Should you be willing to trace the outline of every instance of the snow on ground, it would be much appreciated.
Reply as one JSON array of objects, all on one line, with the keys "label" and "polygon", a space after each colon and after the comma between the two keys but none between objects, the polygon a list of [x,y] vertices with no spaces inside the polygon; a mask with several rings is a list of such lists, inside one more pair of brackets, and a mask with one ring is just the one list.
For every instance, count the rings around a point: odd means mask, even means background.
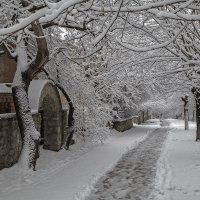
[{"label": "snow on ground", "polygon": [[[111,138],[103,144],[93,145],[85,143],[84,145],[80,143],[72,146],[70,151],[61,150],[60,152],[54,152],[42,150],[42,153],[37,165],[37,171],[26,174],[23,174],[20,166],[16,165],[12,168],[6,169],[0,171],[0,200],[56,200],[83,200],[89,194],[97,180],[117,163],[118,160],[129,150],[135,147],[146,138],[148,134],[160,126],[160,120],[151,120],[141,126],[137,126],[128,131],[121,133],[115,132]],[[199,181],[200,173],[200,143],[195,141],[195,122],[189,122],[190,131],[185,131],[183,120],[174,120],[170,119],[162,121],[161,126],[169,126],[171,129],[169,133],[157,165],[157,174],[155,182],[156,186],[150,197],[154,200],[200,200],[200,195]]]},{"label": "snow on ground", "polygon": [[42,200],[72,200],[74,199],[79,200],[83,199],[89,193],[97,179],[112,167],[121,157],[124,153],[133,148],[146,138],[148,134],[160,126],[159,119],[155,122],[146,123],[144,126],[137,126],[123,133],[115,133],[108,141],[103,144],[95,145],[87,145],[89,144],[81,145],[77,144],[72,146],[71,151],[62,150],[59,152],[54,152],[42,150],[41,156],[38,161],[37,167],[37,171],[27,174],[23,174],[21,167],[16,164],[14,167],[7,169],[0,170],[0,200]]},{"label": "snow on ground", "polygon": [[157,129],[148,135],[148,137],[144,140],[135,148],[131,150],[124,154],[118,163],[108,172],[98,180],[97,184],[95,184],[94,189],[86,199],[89,200],[136,200],[149,200],[149,196],[154,188],[154,182],[156,175],[157,170],[156,166],[161,153],[163,144],[168,136],[169,127],[164,127]]},{"label": "snow on ground", "polygon": [[196,127],[194,122],[189,122],[190,130],[186,131],[184,129],[184,124],[183,120],[164,120],[166,125],[167,124],[172,128],[170,132],[162,153],[162,154],[158,163],[156,183],[156,190],[153,195],[154,195],[154,200],[200,200],[200,187],[199,189],[200,181],[200,143],[195,141],[195,127]]}]

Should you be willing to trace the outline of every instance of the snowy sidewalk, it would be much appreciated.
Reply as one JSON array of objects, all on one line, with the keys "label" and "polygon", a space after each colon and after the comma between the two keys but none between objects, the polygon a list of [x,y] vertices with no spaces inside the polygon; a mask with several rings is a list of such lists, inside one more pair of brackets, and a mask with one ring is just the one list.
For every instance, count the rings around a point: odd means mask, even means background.
[{"label": "snowy sidewalk", "polygon": [[[157,126],[146,126],[139,126],[123,133],[119,133],[113,137],[106,143],[93,148],[86,153],[79,156],[76,155],[76,159],[63,162],[62,161],[58,162],[63,166],[56,165],[53,167],[44,169],[43,163],[46,161],[40,160],[37,171],[33,173],[31,177],[26,177],[26,179],[19,179],[16,172],[12,171],[16,167],[0,171],[0,200],[5,200],[56,200],[54,199],[63,200],[83,199],[89,193],[91,188],[99,177],[111,168],[121,157],[124,153],[133,148],[141,141],[145,139],[149,133],[159,127]],[[67,153],[64,151],[53,155],[59,157],[60,154]],[[73,154],[73,150],[67,154]],[[12,179],[12,172],[15,175]],[[57,159],[52,156],[51,159]],[[45,153],[43,157],[45,160]]]},{"label": "snowy sidewalk", "polygon": [[148,200],[151,193],[154,188],[154,180],[156,176],[156,168],[157,160],[159,159],[163,144],[166,139],[168,134],[169,128],[160,128],[154,131],[134,149],[127,152],[113,168],[98,180],[98,181],[90,195],[85,199],[90,200]]},{"label": "snowy sidewalk", "polygon": [[183,124],[183,120],[169,120],[170,125],[173,129],[170,131],[169,136],[164,149],[163,150],[162,155],[158,164],[157,177],[156,183],[157,185],[157,190],[154,195],[154,200],[200,200],[200,142],[195,142],[195,135],[196,131],[195,127],[195,123],[190,122],[190,130],[185,132]]}]

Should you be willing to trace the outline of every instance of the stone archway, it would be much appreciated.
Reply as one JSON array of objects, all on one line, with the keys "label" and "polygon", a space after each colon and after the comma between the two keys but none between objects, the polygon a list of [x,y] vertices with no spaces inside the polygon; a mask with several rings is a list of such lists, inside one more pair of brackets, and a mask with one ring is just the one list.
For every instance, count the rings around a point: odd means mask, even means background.
[{"label": "stone archway", "polygon": [[45,149],[57,151],[60,150],[61,147],[63,143],[64,131],[63,133],[62,114],[62,107],[60,97],[57,89],[56,86],[49,82],[43,87],[39,101],[39,111],[41,114],[41,128],[40,133],[41,131],[41,137],[43,137],[44,143],[43,148]]},{"label": "stone archway", "polygon": [[66,124],[67,112],[66,112],[62,109],[62,105],[59,93],[57,88],[51,81],[45,80],[34,80],[30,82],[29,91],[29,99],[30,105],[32,112],[37,112],[41,114],[41,122],[42,123],[38,122],[40,127],[41,137],[43,137],[43,142],[44,146],[43,147],[50,150],[59,151],[64,141],[64,131]]}]

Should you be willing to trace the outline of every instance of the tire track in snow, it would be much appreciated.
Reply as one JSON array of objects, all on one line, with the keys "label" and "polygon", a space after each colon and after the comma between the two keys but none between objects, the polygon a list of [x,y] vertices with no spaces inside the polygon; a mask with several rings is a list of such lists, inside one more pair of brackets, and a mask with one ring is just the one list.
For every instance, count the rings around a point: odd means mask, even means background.
[{"label": "tire track in snow", "polygon": [[121,160],[115,165],[115,167],[99,179],[89,197],[85,197],[89,200],[124,200],[128,199],[135,200],[146,200],[150,198],[150,195],[154,188],[154,181],[156,176],[157,164],[158,159],[160,156],[163,144],[168,134],[168,128],[160,128],[149,134],[149,136],[137,146],[137,148],[131,150],[123,156]]}]

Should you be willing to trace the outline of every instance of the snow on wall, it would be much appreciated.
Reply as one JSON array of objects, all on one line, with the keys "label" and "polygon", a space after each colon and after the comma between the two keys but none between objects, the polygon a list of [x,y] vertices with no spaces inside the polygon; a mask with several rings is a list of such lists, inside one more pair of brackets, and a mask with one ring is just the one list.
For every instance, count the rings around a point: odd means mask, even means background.
[{"label": "snow on wall", "polygon": [[1,85],[0,83],[0,93],[10,93],[8,94],[12,93],[11,87],[7,86],[7,84],[6,83],[2,83]]}]

